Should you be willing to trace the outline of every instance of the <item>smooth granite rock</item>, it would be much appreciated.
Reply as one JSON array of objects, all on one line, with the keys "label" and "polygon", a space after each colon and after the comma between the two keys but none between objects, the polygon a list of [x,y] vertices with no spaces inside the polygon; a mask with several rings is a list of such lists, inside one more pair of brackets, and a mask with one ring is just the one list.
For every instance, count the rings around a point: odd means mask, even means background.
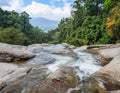
[{"label": "smooth granite rock", "polygon": [[0,62],[8,62],[17,61],[25,59],[27,59],[31,58],[35,56],[35,54],[30,52],[26,51],[27,47],[18,45],[13,45],[2,43],[0,43]]}]

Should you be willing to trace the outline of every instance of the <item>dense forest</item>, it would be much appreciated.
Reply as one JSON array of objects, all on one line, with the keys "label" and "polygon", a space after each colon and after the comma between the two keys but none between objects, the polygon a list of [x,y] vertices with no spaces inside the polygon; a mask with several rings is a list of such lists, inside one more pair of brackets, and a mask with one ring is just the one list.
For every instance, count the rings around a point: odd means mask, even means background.
[{"label": "dense forest", "polygon": [[25,12],[23,12],[20,14],[14,11],[5,11],[0,8],[0,42],[6,42],[4,43],[14,44],[27,45],[35,43],[44,43],[42,42],[46,43],[48,42],[47,37],[47,33],[44,32],[40,29],[36,27],[34,27],[30,24],[29,19],[30,19],[29,15]]},{"label": "dense forest", "polygon": [[64,42],[78,46],[84,45],[95,44],[101,44],[116,43],[120,43],[120,0],[75,0],[73,4],[72,5],[72,10],[71,15],[73,15],[69,18],[63,18],[59,24],[58,28],[48,33],[55,33],[54,36],[52,34],[51,36],[53,36],[53,41],[51,42],[56,43],[60,43]]},{"label": "dense forest", "polygon": [[71,17],[69,18],[65,18],[61,19],[60,24],[59,22],[58,28],[52,30],[47,33],[44,32],[36,27],[33,27],[29,22],[30,17],[29,16],[26,12],[24,12],[20,14],[14,11],[5,11],[1,9],[0,10],[0,42],[4,42],[12,44],[16,44],[27,45],[35,43],[61,43],[65,42],[77,46],[95,44],[101,44],[116,43],[120,43],[120,0],[74,0],[73,4],[70,6],[72,6]]}]

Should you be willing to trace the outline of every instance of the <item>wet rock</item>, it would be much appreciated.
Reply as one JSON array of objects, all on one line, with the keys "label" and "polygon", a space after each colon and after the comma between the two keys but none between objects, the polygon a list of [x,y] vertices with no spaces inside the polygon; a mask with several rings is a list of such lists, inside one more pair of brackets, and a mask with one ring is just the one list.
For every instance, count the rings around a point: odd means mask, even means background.
[{"label": "wet rock", "polygon": [[34,44],[27,47],[29,48],[27,50],[31,52],[36,53],[45,52],[50,53],[54,51],[59,49],[59,50],[67,48],[65,47],[61,44],[53,45],[48,45],[38,44]]},{"label": "wet rock", "polygon": [[76,53],[71,50],[67,49],[57,49],[53,51],[52,50],[52,54],[60,55],[73,57],[74,58],[78,58]]},{"label": "wet rock", "polygon": [[70,45],[69,47],[70,49],[74,49],[77,48],[73,45]]},{"label": "wet rock", "polygon": [[42,52],[40,53],[33,58],[27,61],[28,64],[35,64],[46,65],[46,64],[54,62],[56,60],[48,53]]},{"label": "wet rock", "polygon": [[1,90],[8,85],[3,81],[0,81],[0,90]]},{"label": "wet rock", "polygon": [[[77,58],[77,54],[75,52],[73,52],[73,50],[75,47],[71,45],[71,46],[69,44],[64,43],[62,44],[63,46],[59,45],[58,46],[61,46],[60,48],[55,48],[54,50],[51,51],[52,54],[57,54],[58,55],[70,56],[71,57]],[[65,46],[63,47],[63,46]]]},{"label": "wet rock", "polygon": [[66,43],[62,43],[62,45],[66,48],[70,46],[70,45]]},{"label": "wet rock", "polygon": [[12,45],[8,44],[0,43],[0,61],[3,62],[7,62],[16,61],[16,59],[19,60],[27,59],[31,58],[35,56],[36,55],[32,53],[27,51],[26,50],[27,47],[18,45]]},{"label": "wet rock", "polygon": [[68,56],[73,54],[74,56],[73,51],[72,49],[75,47],[68,45],[70,44],[62,43],[64,44],[50,45],[36,44],[35,44],[28,46],[28,49],[27,50],[36,54],[38,54],[42,52],[50,53],[51,54],[64,55]]},{"label": "wet rock", "polygon": [[70,52],[64,55],[69,56],[74,58],[78,58],[77,54],[74,52]]},{"label": "wet rock", "polygon": [[68,54],[66,53],[72,52],[67,48],[69,47],[65,47],[67,46],[61,44],[57,44],[54,48],[53,46],[53,50],[50,52],[53,54]]},{"label": "wet rock", "polygon": [[37,89],[37,93],[66,93],[69,88],[73,88],[77,86],[78,86],[78,78],[76,77],[74,69],[69,67],[65,67],[61,69],[59,69],[52,74],[49,75],[42,84],[39,89],[38,91]]},{"label": "wet rock", "polygon": [[65,48],[74,49],[76,48],[74,47],[76,46],[72,45],[66,43],[62,43],[62,44]]},{"label": "wet rock", "polygon": [[66,52],[65,49],[55,49],[57,50],[53,50],[52,53],[53,54],[64,54]]},{"label": "wet rock", "polygon": [[97,78],[91,77],[88,78],[84,81],[82,89],[81,88],[82,93],[110,93],[107,91],[106,90],[103,86],[102,83],[100,85],[101,80],[100,82]]}]

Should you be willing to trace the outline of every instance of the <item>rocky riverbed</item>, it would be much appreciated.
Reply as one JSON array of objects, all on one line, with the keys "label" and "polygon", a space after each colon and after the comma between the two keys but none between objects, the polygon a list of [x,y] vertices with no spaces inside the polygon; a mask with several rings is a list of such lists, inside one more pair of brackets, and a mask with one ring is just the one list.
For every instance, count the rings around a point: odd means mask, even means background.
[{"label": "rocky riverbed", "polygon": [[44,44],[35,44],[27,46],[12,45],[8,44],[0,43],[0,93],[120,93],[120,74],[119,70],[120,64],[120,44],[104,45],[88,46],[84,46],[76,48],[75,46],[67,44],[66,43],[54,45]]},{"label": "rocky riverbed", "polygon": [[[87,51],[91,52],[92,54],[94,51],[95,55],[98,55],[99,57],[99,59],[102,65],[105,65],[102,68],[93,74],[91,75],[90,76],[86,81],[86,83],[84,87],[84,88],[88,88],[86,89],[87,91],[86,93],[88,93],[88,91],[92,91],[94,91],[90,93],[95,93],[93,92],[98,91],[98,93],[120,93],[119,89],[120,91],[120,44],[110,44],[112,45],[107,45],[91,46],[87,47]],[[91,85],[92,86],[96,86],[96,88],[94,87],[94,89],[89,86],[88,85],[87,83],[90,83]]]}]

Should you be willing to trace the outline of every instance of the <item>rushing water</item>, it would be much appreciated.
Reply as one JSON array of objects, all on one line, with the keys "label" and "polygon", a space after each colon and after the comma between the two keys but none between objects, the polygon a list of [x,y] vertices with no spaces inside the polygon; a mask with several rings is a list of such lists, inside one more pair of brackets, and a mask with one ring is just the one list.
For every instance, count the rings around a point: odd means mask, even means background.
[{"label": "rushing water", "polygon": [[[90,75],[92,74],[101,68],[101,66],[100,66],[98,61],[93,57],[93,55],[86,52],[82,52],[81,49],[74,49],[73,53],[74,51],[77,55],[77,58],[74,58],[69,56],[57,55],[49,53],[54,49],[59,47],[54,45],[53,45],[48,47],[47,47],[43,49],[44,48],[39,48],[40,52],[39,53],[37,48],[37,55],[34,59],[29,61],[28,64],[30,61],[30,65],[32,63],[36,63],[34,64],[41,62],[39,61],[43,62],[40,64],[46,63],[48,63],[44,65],[48,68],[48,73],[52,73],[58,69],[64,66],[72,67],[75,68],[76,72],[76,74],[80,79],[80,84],[82,84],[82,81]],[[65,93],[71,93],[71,91],[76,90],[80,89],[79,88],[79,86],[77,86],[74,88],[67,89],[69,90]],[[45,51],[43,50],[48,51],[44,53],[44,52],[42,53],[41,51]],[[62,47],[60,46],[60,48],[64,48]],[[55,62],[50,62],[53,61]]]},{"label": "rushing water", "polygon": [[[99,70],[102,66],[100,66],[98,61],[92,56],[94,55],[84,52],[80,51],[80,49],[78,49],[74,50],[75,54],[76,52],[78,56],[78,60],[76,60],[76,61],[69,64],[69,66],[74,67],[76,67],[76,72],[80,79],[80,83],[82,86],[82,81],[90,75]],[[70,93],[74,90],[79,90],[80,89],[79,86],[78,87],[67,89],[69,90],[65,93]]]},{"label": "rushing water", "polygon": [[[73,51],[77,54],[78,58],[79,59],[75,59],[71,57],[66,56],[54,55],[52,56],[57,60],[52,64],[47,65],[47,69],[48,68],[50,72],[53,72],[60,68],[60,67],[65,66],[74,67],[76,70],[76,74],[80,79],[80,83],[82,86],[82,81],[90,75],[99,70],[101,67],[99,64],[99,62],[92,56],[94,55],[84,52],[80,51],[80,49],[76,49]],[[68,89],[69,90],[65,93],[70,93],[74,90],[78,90],[80,89],[79,86],[74,87],[76,88],[72,88]]]},{"label": "rushing water", "polygon": [[71,57],[66,56],[54,55],[51,56],[57,60],[52,64],[47,65],[47,69],[48,68],[50,72],[53,72],[60,68],[62,66],[67,66],[76,68],[77,75],[81,78],[79,79],[81,79],[85,77],[87,77],[101,68],[101,66],[100,66],[98,61],[92,56],[94,55],[84,52],[80,51],[79,49],[75,49],[74,52],[77,53],[78,59],[75,59]]}]

